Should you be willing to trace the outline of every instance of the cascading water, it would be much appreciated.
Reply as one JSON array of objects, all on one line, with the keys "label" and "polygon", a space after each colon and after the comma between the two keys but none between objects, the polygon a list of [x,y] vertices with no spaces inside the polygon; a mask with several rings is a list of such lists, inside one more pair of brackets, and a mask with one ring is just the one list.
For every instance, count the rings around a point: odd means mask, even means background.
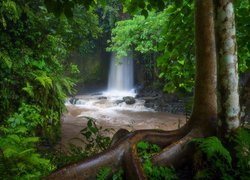
[{"label": "cascading water", "polygon": [[[62,135],[64,140],[68,138],[70,140],[78,138],[73,138],[82,128],[82,124],[86,122],[86,117],[91,117],[95,119],[98,125],[100,125],[117,130],[121,128],[128,129],[129,131],[137,129],[164,129],[168,130],[177,128],[180,124],[180,117],[175,117],[163,112],[156,112],[152,109],[148,108],[144,106],[145,100],[141,98],[134,98],[135,102],[132,104],[127,104],[124,99],[125,96],[135,96],[136,95],[133,89],[133,66],[132,53],[128,57],[124,57],[118,61],[115,58],[114,52],[111,59],[109,76],[108,83],[108,91],[95,94],[87,94],[70,99],[65,103],[68,110],[63,122],[64,123],[62,127],[65,128],[66,136]],[[72,132],[74,136],[69,136],[67,132]],[[185,116],[183,116],[182,118],[184,123]]]},{"label": "cascading water", "polygon": [[115,53],[112,53],[110,65],[109,75],[108,84],[108,92],[128,92],[132,90],[134,85],[134,73],[133,64],[132,53],[131,53],[127,56],[120,59],[121,60],[116,60],[116,56]]}]

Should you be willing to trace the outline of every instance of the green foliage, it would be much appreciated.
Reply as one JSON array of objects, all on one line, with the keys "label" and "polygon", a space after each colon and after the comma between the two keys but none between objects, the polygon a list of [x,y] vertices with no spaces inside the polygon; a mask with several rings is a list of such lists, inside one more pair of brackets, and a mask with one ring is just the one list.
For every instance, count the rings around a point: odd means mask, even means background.
[{"label": "green foliage", "polygon": [[20,131],[21,129],[21,134],[24,130],[27,131],[28,131],[30,135],[35,135],[36,131],[35,131],[38,126],[42,126],[43,122],[43,120],[41,114],[41,110],[38,106],[32,105],[22,104],[17,113],[14,113],[6,122],[8,125],[9,129],[6,128],[6,132],[10,133],[11,132],[16,133]]},{"label": "green foliage", "polygon": [[87,127],[81,130],[81,134],[85,137],[88,143],[86,145],[85,150],[91,153],[96,153],[102,151],[106,149],[110,146],[111,142],[111,141],[110,137],[103,135],[106,132],[108,132],[112,130],[113,129],[104,129],[100,126],[101,127],[97,127],[95,120],[95,119],[88,117],[84,117],[88,120],[87,125]]},{"label": "green foliage", "polygon": [[43,130],[41,134],[43,139],[52,143],[57,139],[59,134],[60,116],[64,108],[64,102],[67,95],[74,94],[73,88],[75,84],[78,71],[76,66],[66,61],[68,55],[73,51],[80,51],[85,52],[92,48],[93,40],[102,32],[98,25],[98,21],[97,16],[91,11],[81,12],[85,11],[85,7],[77,5],[72,10],[74,17],[70,21],[64,17],[58,18],[48,12],[43,1],[28,1],[6,0],[0,2],[0,33],[0,62],[0,79],[0,115],[1,123],[10,117],[24,103],[36,106],[39,110],[43,120],[41,126]]},{"label": "green foliage", "polygon": [[[192,91],[194,86],[195,64],[194,25],[194,2],[189,0],[171,1],[162,1],[152,2],[151,0],[142,2],[132,1],[125,1],[127,9],[136,15],[131,19],[120,21],[116,24],[116,27],[112,30],[112,34],[109,51],[115,51],[120,56],[126,56],[128,51],[134,51],[145,55],[147,59],[150,59],[150,54],[154,53],[157,60],[156,66],[159,78],[163,79],[165,84],[164,91],[171,92],[178,90]],[[250,20],[249,11],[250,6],[249,0],[245,0],[241,1],[236,1],[235,5],[236,13],[237,36],[239,65],[239,70],[242,72],[249,70],[250,61],[249,44],[245,39],[249,39],[249,24]],[[143,62],[147,64],[155,64],[148,60],[148,61]],[[161,10],[159,13],[150,9],[156,9]]]},{"label": "green foliage", "polygon": [[216,137],[209,137],[207,138],[198,138],[191,141],[195,143],[196,143],[201,151],[206,154],[207,158],[209,161],[215,159],[219,158],[224,159],[227,164],[231,164],[232,160],[229,151],[222,145],[220,140]]},{"label": "green foliage", "polygon": [[112,179],[115,180],[121,180],[125,178],[123,178],[124,174],[124,171],[121,169],[120,169],[114,173]]},{"label": "green foliage", "polygon": [[160,152],[160,147],[154,144],[149,144],[149,143],[144,141],[140,141],[137,145],[138,150],[138,154],[143,160],[143,168],[146,174],[149,179],[177,179],[177,177],[173,168],[164,167],[158,166],[154,166],[151,161],[150,158],[156,153]]},{"label": "green foliage", "polygon": [[20,130],[18,135],[10,134],[6,133],[5,135],[0,138],[0,146],[2,153],[0,156],[0,160],[3,166],[0,165],[0,175],[1,179],[32,179],[41,177],[47,174],[53,170],[53,166],[51,165],[49,160],[42,158],[40,154],[37,153],[35,145],[38,141],[38,137],[28,137],[20,135]]},{"label": "green foliage", "polygon": [[234,148],[236,149],[234,149],[236,153],[236,163],[237,161],[236,169],[235,174],[236,172],[236,177],[239,179],[248,179],[250,176],[250,134],[249,130],[243,128],[238,130],[237,131],[232,139],[235,145]]},{"label": "green foliage", "polygon": [[97,175],[97,180],[103,180],[107,179],[109,175],[110,175],[112,171],[111,168],[105,167],[101,169],[100,170]]},{"label": "green foliage", "polygon": [[[148,17],[146,20],[145,17],[141,16],[138,15],[133,17],[133,19],[125,20],[117,22],[116,26],[117,27],[112,30],[112,41],[110,41],[110,46],[108,49],[109,51],[113,51],[117,52],[117,57],[127,56],[129,51],[133,49],[132,48],[139,52],[143,53],[150,52],[156,52],[159,44],[163,39],[164,38],[159,37],[161,32],[161,28],[164,24],[164,18],[166,18],[166,14],[165,13],[161,13],[157,14],[152,12]],[[147,28],[145,27],[151,27],[149,28],[145,29]]]},{"label": "green foliage", "polygon": [[249,70],[250,66],[250,44],[248,40],[246,40],[250,38],[250,36],[248,32],[250,31],[250,17],[249,13],[250,7],[250,1],[248,0],[239,0],[235,1],[236,24],[237,32],[236,30],[237,38],[237,45],[239,64],[239,71],[242,72]]},{"label": "green foliage", "polygon": [[233,149],[231,147],[231,151],[232,157],[230,154],[229,150],[224,147],[218,138],[214,137],[202,138],[195,139],[191,142],[196,144],[198,149],[194,156],[195,169],[196,171],[195,179],[249,179],[250,171],[250,150],[249,152],[250,146],[250,133],[248,129],[239,128],[235,133],[230,139],[230,143]]},{"label": "green foliage", "polygon": [[56,169],[60,168],[66,165],[83,159],[87,157],[88,157],[89,153],[81,146],[77,146],[73,144],[70,144],[69,147],[57,147],[56,149],[52,149],[49,151],[43,152],[44,157],[45,157],[48,159],[50,159],[52,165],[53,164],[55,166],[55,170]]},{"label": "green foliage", "polygon": [[107,167],[105,167],[101,169],[100,170],[97,175],[96,179],[99,180],[105,180],[109,179],[116,180],[122,180],[123,178],[124,173],[122,169],[120,169],[117,171],[113,173],[112,174],[112,169]]},{"label": "green foliage", "polygon": [[196,144],[198,149],[194,157],[195,162],[195,168],[197,171],[195,177],[195,179],[215,179],[213,178],[220,179],[233,179],[232,169],[231,162],[232,164],[232,159],[230,153],[222,144],[220,140],[216,137],[210,137],[206,138],[199,138],[192,140],[192,143]]},{"label": "green foliage", "polygon": [[79,5],[73,6],[68,6],[74,15],[70,20],[63,16],[59,18],[48,12],[43,0],[34,1],[26,0],[4,0],[0,2],[0,106],[0,120],[1,128],[0,147],[1,153],[0,162],[1,174],[4,179],[38,179],[50,172],[52,168],[49,161],[41,158],[37,151],[38,142],[44,145],[49,145],[54,144],[60,135],[60,117],[64,109],[65,98],[70,94],[74,94],[73,88],[76,82],[75,78],[78,70],[76,66],[67,62],[68,55],[73,51],[80,51],[85,52],[92,48],[94,41],[102,31],[98,26],[98,19],[96,14],[92,11],[86,11],[85,7]]},{"label": "green foliage", "polygon": [[45,0],[44,2],[46,6],[49,11],[50,12],[54,13],[56,16],[60,16],[64,15],[68,18],[72,18],[74,13],[73,12],[74,6],[77,5],[82,5],[87,8],[89,8],[93,7],[94,4],[100,3],[104,5],[105,4],[106,4],[104,0],[87,0],[83,1],[79,0],[52,0],[54,1],[49,0]]},{"label": "green foliage", "polygon": [[54,169],[49,160],[42,158],[40,154],[38,153],[36,148],[39,138],[35,136],[35,129],[38,125],[42,123],[42,118],[39,113],[40,113],[38,108],[34,106],[23,104],[19,109],[18,113],[16,113],[8,119],[4,125],[0,127],[2,134],[0,138],[0,151],[1,149],[0,158],[0,179],[37,179],[42,177],[46,175]]},{"label": "green foliage", "polygon": [[48,153],[45,153],[46,155],[57,168],[59,168],[67,164],[78,161],[95,154],[102,151],[106,149],[110,146],[111,142],[111,141],[110,137],[106,136],[105,137],[105,133],[109,132],[113,129],[103,129],[102,127],[98,127],[95,122],[95,119],[88,117],[84,117],[88,120],[87,127],[81,130],[81,135],[82,133],[83,138],[73,138],[72,140],[80,141],[79,142],[83,145],[77,145],[70,143],[67,151],[66,152],[64,147],[60,149],[58,148]]},{"label": "green foliage", "polygon": [[155,144],[149,144],[148,142],[144,141],[140,141],[137,145],[138,151],[138,155],[143,158],[145,158],[143,159],[149,158],[154,154],[160,152],[161,148],[160,150],[160,147]]},{"label": "green foliage", "polygon": [[[194,14],[194,8],[192,4],[186,2],[181,9],[175,4],[171,4],[163,11],[158,13],[154,12],[149,12],[147,17],[136,15],[131,19],[118,22],[112,32],[111,42],[108,50],[117,52],[118,56],[126,56],[128,52],[132,50],[140,53],[145,54],[146,60],[144,61],[146,70],[147,65],[153,64],[152,70],[157,68],[159,78],[163,79],[165,83],[164,90],[168,92],[173,92],[177,89],[183,89],[187,91],[191,91],[193,87],[194,81],[194,46],[193,42],[194,34],[189,32],[194,30],[193,16]],[[152,59],[150,59],[152,53],[154,54]],[[186,42],[182,40],[186,38]],[[157,62],[153,62],[157,60]]]},{"label": "green foliage", "polygon": [[81,77],[79,81],[79,82],[88,83],[94,82],[100,80],[101,78],[101,72],[103,67],[102,67],[100,62],[96,61],[91,61],[93,60],[85,62],[86,64],[85,63],[85,68],[81,70],[83,71],[81,72],[84,76]]}]

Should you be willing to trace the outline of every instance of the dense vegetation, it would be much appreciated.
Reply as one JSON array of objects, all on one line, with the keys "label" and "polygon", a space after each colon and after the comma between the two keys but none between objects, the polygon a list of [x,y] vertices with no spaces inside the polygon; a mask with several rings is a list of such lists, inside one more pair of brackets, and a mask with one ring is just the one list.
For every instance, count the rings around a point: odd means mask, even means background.
[{"label": "dense vegetation", "polygon": [[[182,4],[174,3],[170,5],[163,11],[158,12],[150,10],[146,17],[142,15],[135,15],[132,19],[124,20],[117,22],[116,26],[112,31],[112,36],[108,50],[117,52],[118,56],[124,56],[131,50],[144,56],[143,61],[146,73],[153,73],[153,76],[157,76],[164,80],[164,90],[168,92],[173,92],[179,89],[191,92],[194,86],[195,66],[194,31],[194,2],[187,1],[183,1]],[[240,72],[244,72],[248,70],[250,61],[249,44],[245,39],[249,39],[249,33],[246,33],[250,27],[249,23],[250,19],[249,12],[249,0],[245,0],[243,1],[239,1],[235,4],[237,29],[237,39],[239,50],[238,54],[239,58],[239,68]]]},{"label": "dense vegetation", "polygon": [[13,177],[28,178],[40,177],[50,172],[53,166],[49,164],[49,161],[41,158],[37,152],[36,147],[39,141],[43,145],[50,145],[55,143],[60,136],[60,118],[64,109],[64,104],[66,96],[74,93],[73,87],[76,81],[76,77],[78,70],[76,66],[66,61],[68,55],[73,51],[87,51],[91,48],[93,41],[101,33],[101,29],[98,24],[98,16],[92,11],[80,5],[76,6],[73,11],[74,17],[68,20],[65,16],[57,17],[53,14],[48,12],[43,1],[20,1],[6,0],[0,2],[0,44],[0,80],[0,107],[1,137],[0,142],[1,176],[6,179]]},{"label": "dense vegetation", "polygon": [[[77,80],[78,68],[67,60],[72,52],[86,53],[92,50],[98,38],[105,33],[105,41],[112,28],[108,50],[117,52],[118,56],[125,56],[130,50],[134,51],[136,56],[143,62],[145,73],[150,77],[157,79],[159,77],[163,79],[160,83],[164,86],[164,91],[171,92],[178,90],[193,92],[195,70],[194,37],[194,4],[187,0],[176,3],[168,2],[163,11],[156,11],[152,7],[164,7],[163,1],[156,3],[146,1],[139,4],[135,2],[128,4],[124,11],[133,12],[134,16],[121,12],[121,5],[119,1],[112,0],[108,1],[108,6],[91,6],[91,1],[82,2],[74,1],[58,1],[2,0],[0,4],[0,124],[0,179],[37,179],[47,175],[53,170],[67,163],[81,159],[107,148],[110,144],[110,139],[99,134],[100,130],[90,118],[87,128],[82,131],[82,135],[86,137],[91,143],[84,149],[72,146],[71,155],[62,153],[57,154],[39,153],[39,147],[55,144],[60,137],[60,118],[65,108],[64,103],[67,96],[74,94],[74,86]],[[235,178],[247,179],[249,175],[250,142],[248,130],[240,130],[232,138],[233,148],[226,149],[217,138],[197,139],[193,141],[197,149],[194,168],[198,171],[192,173],[195,178],[224,178],[228,179]],[[249,71],[250,63],[250,45],[249,41],[250,21],[250,0],[243,0],[235,2],[238,45],[239,68],[241,72]],[[154,167],[148,158],[153,154],[159,151],[158,147],[151,145],[146,142],[141,142],[137,145],[147,176],[152,179],[166,176],[176,179],[175,170],[162,167]],[[96,178],[102,179],[110,175],[110,170],[104,169]],[[124,175],[121,169],[112,177],[117,180]],[[141,11],[136,10],[137,6],[142,7]],[[210,145],[215,149],[209,149]]]}]

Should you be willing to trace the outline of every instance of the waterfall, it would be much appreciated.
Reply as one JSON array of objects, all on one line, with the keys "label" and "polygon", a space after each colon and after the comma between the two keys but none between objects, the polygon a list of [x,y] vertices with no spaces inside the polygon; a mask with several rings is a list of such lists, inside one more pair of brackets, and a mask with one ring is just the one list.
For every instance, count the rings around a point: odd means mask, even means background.
[{"label": "waterfall", "polygon": [[130,91],[133,89],[134,83],[134,74],[132,54],[131,52],[127,57],[123,57],[117,61],[115,53],[112,53],[110,65],[109,75],[108,82],[108,91],[110,92],[115,91],[122,92],[120,91],[126,92]]}]

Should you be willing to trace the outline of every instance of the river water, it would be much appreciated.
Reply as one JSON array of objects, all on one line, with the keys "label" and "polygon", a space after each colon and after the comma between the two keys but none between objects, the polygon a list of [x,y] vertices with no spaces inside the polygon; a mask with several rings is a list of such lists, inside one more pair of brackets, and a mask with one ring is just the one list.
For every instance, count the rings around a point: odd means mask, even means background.
[{"label": "river water", "polygon": [[128,94],[122,94],[121,91],[118,95],[114,92],[102,93],[104,94],[95,95],[91,94],[76,96],[72,105],[72,100],[66,102],[67,112],[64,116],[62,120],[62,143],[67,145],[68,141],[72,143],[72,138],[81,138],[80,130],[86,127],[87,120],[86,117],[91,117],[95,119],[98,127],[103,127],[103,129],[110,128],[115,129],[108,135],[112,136],[118,129],[123,128],[133,131],[139,129],[156,129],[171,130],[176,129],[182,126],[186,121],[185,116],[181,115],[177,115],[164,112],[157,112],[152,109],[144,107],[144,100],[140,99],[134,99],[137,101],[133,104],[129,105],[122,101],[123,96],[127,95],[131,96],[135,96],[135,93],[131,92]]}]

